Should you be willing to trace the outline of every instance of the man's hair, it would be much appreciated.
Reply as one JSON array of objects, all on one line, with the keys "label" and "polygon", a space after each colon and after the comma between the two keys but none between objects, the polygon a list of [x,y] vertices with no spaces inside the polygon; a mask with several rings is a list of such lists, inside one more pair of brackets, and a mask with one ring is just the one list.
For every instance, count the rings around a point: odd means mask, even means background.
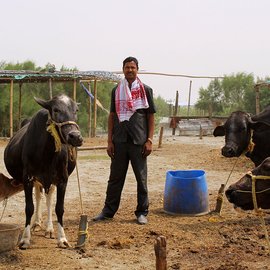
[{"label": "man's hair", "polygon": [[127,57],[123,62],[123,69],[125,65],[125,64],[129,62],[133,62],[132,61],[136,64],[137,68],[138,69],[139,69],[138,65],[138,61],[135,57],[129,56],[131,57]]}]

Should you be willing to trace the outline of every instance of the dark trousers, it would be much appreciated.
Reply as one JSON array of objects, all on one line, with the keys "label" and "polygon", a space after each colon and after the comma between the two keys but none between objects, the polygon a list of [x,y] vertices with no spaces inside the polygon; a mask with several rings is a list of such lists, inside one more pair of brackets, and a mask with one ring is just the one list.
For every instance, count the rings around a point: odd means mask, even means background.
[{"label": "dark trousers", "polygon": [[120,203],[122,190],[123,189],[129,163],[130,160],[132,168],[136,178],[137,184],[137,207],[135,213],[136,216],[148,214],[148,209],[149,205],[147,183],[147,158],[143,157],[142,154],[143,146],[139,145],[135,145],[130,142],[126,143],[115,143],[115,155],[111,163],[110,175],[107,187],[105,205],[103,209],[104,215],[108,217],[113,217],[117,211]]}]

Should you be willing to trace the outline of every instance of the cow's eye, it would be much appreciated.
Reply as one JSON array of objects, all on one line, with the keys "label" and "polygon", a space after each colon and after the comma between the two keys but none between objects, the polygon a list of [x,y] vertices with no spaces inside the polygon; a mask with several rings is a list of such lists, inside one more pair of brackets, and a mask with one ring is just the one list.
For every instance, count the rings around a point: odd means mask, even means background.
[{"label": "cow's eye", "polygon": [[59,113],[61,111],[59,109],[55,108],[53,109],[54,113]]}]

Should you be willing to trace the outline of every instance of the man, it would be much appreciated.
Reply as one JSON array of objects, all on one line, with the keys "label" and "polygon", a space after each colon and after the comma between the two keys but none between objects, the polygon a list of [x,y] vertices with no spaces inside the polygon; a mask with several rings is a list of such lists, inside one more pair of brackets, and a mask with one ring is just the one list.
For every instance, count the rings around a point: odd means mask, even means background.
[{"label": "man", "polygon": [[149,204],[148,198],[147,179],[147,156],[152,152],[152,148],[154,129],[154,113],[156,112],[153,97],[152,89],[148,86],[142,83],[137,76],[138,70],[138,60],[133,57],[128,57],[123,62],[123,71],[125,78],[112,90],[110,114],[108,120],[108,141],[107,152],[111,159],[110,177],[108,182],[105,203],[103,210],[99,215],[93,218],[94,221],[100,221],[112,218],[117,211],[120,203],[121,195],[125,180],[130,160],[137,182],[137,207],[135,213],[139,224],[146,224]]}]

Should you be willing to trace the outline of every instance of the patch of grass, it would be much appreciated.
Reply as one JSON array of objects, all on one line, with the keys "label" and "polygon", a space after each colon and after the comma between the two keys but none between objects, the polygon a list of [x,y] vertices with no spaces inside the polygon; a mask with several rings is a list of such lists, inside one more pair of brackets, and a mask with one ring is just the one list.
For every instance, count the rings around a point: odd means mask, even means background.
[{"label": "patch of grass", "polygon": [[89,155],[85,156],[79,156],[78,159],[81,160],[106,160],[110,159],[109,156],[105,155]]}]

